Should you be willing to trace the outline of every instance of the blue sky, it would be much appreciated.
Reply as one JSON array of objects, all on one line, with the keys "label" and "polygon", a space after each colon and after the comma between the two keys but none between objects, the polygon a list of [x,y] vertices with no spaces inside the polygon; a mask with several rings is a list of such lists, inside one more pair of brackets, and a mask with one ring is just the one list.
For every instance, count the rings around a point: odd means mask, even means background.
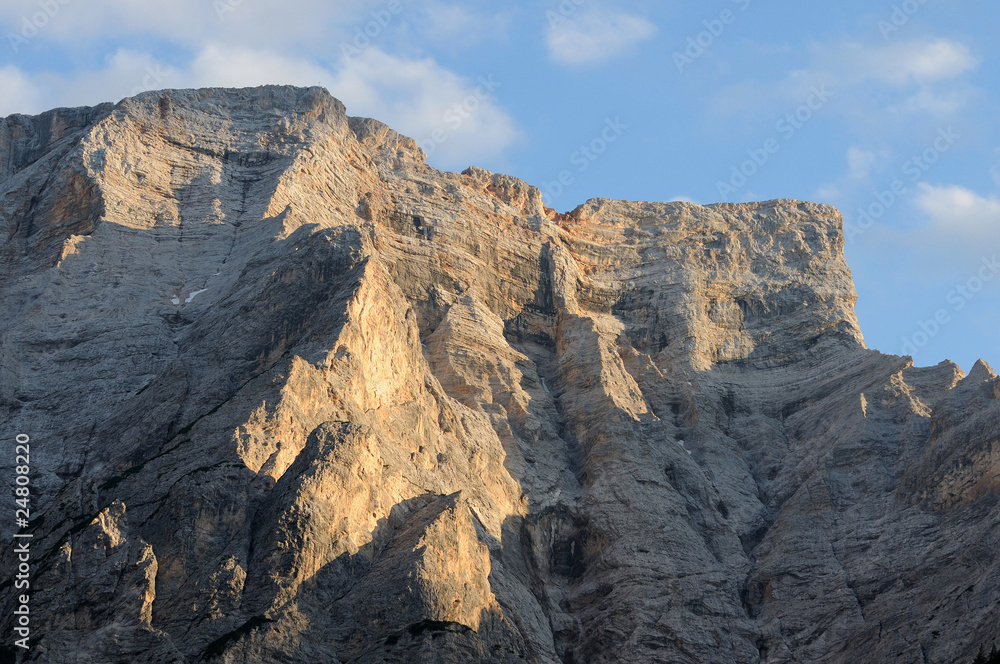
[{"label": "blue sky", "polygon": [[0,115],[114,100],[152,88],[279,84],[324,85],[356,115],[374,116],[420,141],[438,168],[459,170],[471,164],[516,175],[542,188],[549,206],[564,212],[591,197],[649,200],[735,201],[792,198],[832,203],[845,213],[848,257],[860,295],[857,310],[869,346],[889,353],[912,354],[919,366],[951,358],[967,370],[978,357],[1000,365],[1000,134],[998,122],[1000,4],[992,0],[886,0],[827,3],[770,3],[759,0],[714,0],[707,2],[576,0],[501,3],[398,0],[178,0],[168,3],[142,3],[131,0],[0,0]]}]

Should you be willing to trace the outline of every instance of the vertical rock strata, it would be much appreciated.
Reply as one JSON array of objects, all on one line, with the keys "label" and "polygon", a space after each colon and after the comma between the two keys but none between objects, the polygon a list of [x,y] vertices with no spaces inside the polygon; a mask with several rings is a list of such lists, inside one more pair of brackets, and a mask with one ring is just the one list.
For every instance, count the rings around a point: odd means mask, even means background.
[{"label": "vertical rock strata", "polygon": [[[1000,626],[1000,379],[982,362],[967,375],[951,362],[925,369],[866,348],[854,314],[855,290],[843,254],[842,216],[831,207],[788,200],[707,206],[592,200],[564,215],[545,208],[536,187],[473,167],[458,175],[432,169],[415,143],[374,120],[353,118],[324,89],[267,88],[149,93],[111,105],[0,120],[0,421],[5,442],[22,432],[32,437],[32,647],[26,661],[115,663],[448,662],[613,663],[953,662],[971,658]],[[9,635],[16,598],[11,547],[0,553],[0,619]]]}]

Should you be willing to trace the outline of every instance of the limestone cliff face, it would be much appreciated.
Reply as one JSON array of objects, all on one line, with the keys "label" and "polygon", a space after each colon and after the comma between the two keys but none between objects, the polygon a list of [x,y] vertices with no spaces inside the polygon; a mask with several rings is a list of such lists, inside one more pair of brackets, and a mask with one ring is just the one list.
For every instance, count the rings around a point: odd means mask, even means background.
[{"label": "limestone cliff face", "polygon": [[[967,377],[952,363],[926,368],[866,348],[853,311],[855,292],[843,254],[842,218],[831,207],[794,201],[708,206],[592,200],[565,215],[545,208],[536,187],[473,167],[460,174],[435,171],[413,141],[372,120],[350,117],[324,89],[269,88],[149,93],[112,105],[0,120],[0,420],[4,442],[21,433],[32,436],[33,637],[27,661],[116,663],[459,662],[612,663],[956,662],[971,658],[1000,626],[1000,379],[982,362]],[[9,635],[14,601],[11,546],[0,553],[0,619]]]}]

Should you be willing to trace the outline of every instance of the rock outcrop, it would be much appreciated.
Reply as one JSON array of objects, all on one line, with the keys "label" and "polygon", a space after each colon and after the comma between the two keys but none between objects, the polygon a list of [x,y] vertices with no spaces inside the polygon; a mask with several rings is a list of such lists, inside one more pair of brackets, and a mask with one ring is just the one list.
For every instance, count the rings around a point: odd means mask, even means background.
[{"label": "rock outcrop", "polygon": [[[592,200],[563,215],[546,208],[536,187],[474,167],[460,174],[435,171],[414,142],[373,120],[353,118],[322,88],[148,92],[120,103],[0,120],[0,419],[3,441],[31,436],[32,647],[16,661],[117,663],[440,662],[625,663],[949,663],[970,660],[1000,627],[1000,379],[982,362],[967,375],[951,362],[928,368],[866,348],[853,309],[856,295],[843,252],[842,216],[832,207],[788,200],[707,206]],[[8,545],[0,556],[0,621],[6,636],[13,627],[15,554]]]}]

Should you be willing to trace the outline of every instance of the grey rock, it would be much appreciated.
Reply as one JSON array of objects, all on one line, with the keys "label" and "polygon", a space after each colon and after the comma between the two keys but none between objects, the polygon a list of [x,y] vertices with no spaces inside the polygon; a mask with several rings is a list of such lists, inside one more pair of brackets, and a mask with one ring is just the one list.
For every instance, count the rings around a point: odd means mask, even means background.
[{"label": "grey rock", "polygon": [[[414,141],[371,119],[349,118],[342,104],[318,87],[146,92],[121,103],[0,120],[0,434],[31,436],[32,647],[21,659],[42,662],[466,662],[609,663],[962,662],[995,639],[1000,619],[1000,379],[982,362],[967,376],[952,362],[928,368],[866,348],[853,308],[857,296],[844,255],[843,217],[832,207],[795,201],[709,205],[592,200],[565,214],[546,209],[537,187],[472,166],[461,174],[435,171]],[[7,546],[0,555],[0,623],[13,627],[15,556]],[[13,477],[13,454],[0,470]]]}]

